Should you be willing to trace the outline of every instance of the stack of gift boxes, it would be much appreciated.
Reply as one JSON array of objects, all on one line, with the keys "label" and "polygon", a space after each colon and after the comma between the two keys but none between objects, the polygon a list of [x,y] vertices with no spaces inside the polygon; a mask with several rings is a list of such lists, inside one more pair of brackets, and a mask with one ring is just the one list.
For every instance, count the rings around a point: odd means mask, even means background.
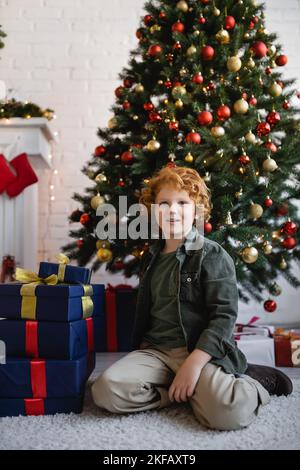
[{"label": "stack of gift boxes", "polygon": [[271,366],[282,367],[300,367],[300,330],[287,330],[283,328],[277,328],[273,325],[266,325],[257,323],[260,317],[252,317],[247,324],[238,323],[235,325],[234,336],[239,348],[246,356],[248,363],[252,363]]},{"label": "stack of gift boxes", "polygon": [[41,263],[38,276],[17,268],[17,279],[21,281],[0,285],[0,344],[3,353],[5,349],[5,359],[0,362],[0,416],[37,415],[75,412],[79,414],[82,410],[86,381],[95,367],[94,334],[94,322],[104,316],[105,286],[101,284],[89,284],[90,273],[89,269],[58,263]]}]

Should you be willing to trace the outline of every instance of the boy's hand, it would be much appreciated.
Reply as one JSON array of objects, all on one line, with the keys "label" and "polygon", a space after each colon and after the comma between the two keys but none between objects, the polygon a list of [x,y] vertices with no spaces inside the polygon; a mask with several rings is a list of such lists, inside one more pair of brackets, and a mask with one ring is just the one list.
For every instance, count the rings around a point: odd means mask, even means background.
[{"label": "boy's hand", "polygon": [[210,360],[212,356],[203,351],[199,350],[194,350],[186,359],[178,370],[174,379],[169,389],[168,394],[170,401],[185,402],[193,395],[194,391],[202,370],[206,363]]}]

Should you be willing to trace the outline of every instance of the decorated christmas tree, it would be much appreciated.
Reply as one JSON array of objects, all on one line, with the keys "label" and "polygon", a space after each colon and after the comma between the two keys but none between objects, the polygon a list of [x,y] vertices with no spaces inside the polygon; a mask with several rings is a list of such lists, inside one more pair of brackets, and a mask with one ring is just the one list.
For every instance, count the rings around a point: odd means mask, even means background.
[{"label": "decorated christmas tree", "polygon": [[[210,219],[204,223],[205,236],[220,243],[234,259],[241,301],[248,302],[251,295],[270,312],[276,309],[274,297],[282,292],[276,280],[281,273],[296,288],[300,283],[292,272],[292,260],[300,262],[300,251],[297,245],[299,217],[296,204],[299,194],[299,166],[300,124],[297,116],[295,79],[283,79],[281,69],[288,61],[276,36],[265,28],[264,6],[252,0],[179,0],[152,0],[145,4],[146,14],[136,32],[138,45],[130,54],[129,64],[119,75],[121,83],[115,91],[116,98],[107,127],[97,129],[100,141],[83,170],[91,182],[84,195],[74,194],[79,207],[69,217],[74,226],[69,235],[75,240],[63,247],[64,251],[81,266],[91,262],[94,271],[104,263],[111,273],[120,272],[129,277],[139,272],[141,257],[152,241],[141,239],[98,240],[95,229],[101,217],[96,215],[97,206],[108,202],[118,208],[119,196],[127,195],[129,205],[138,203],[141,192],[154,172],[165,165],[188,166],[197,170],[210,188],[213,208]],[[128,224],[131,217],[125,217],[119,224]]]}]

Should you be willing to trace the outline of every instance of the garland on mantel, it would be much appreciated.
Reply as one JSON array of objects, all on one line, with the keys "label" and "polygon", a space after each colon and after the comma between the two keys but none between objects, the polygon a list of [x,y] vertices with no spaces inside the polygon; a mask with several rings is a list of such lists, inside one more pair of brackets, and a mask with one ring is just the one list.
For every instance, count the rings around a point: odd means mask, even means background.
[{"label": "garland on mantel", "polygon": [[41,108],[37,105],[31,102],[25,102],[17,101],[13,98],[8,100],[0,100],[0,119],[20,118],[24,118],[29,119],[33,117],[45,117],[50,121],[55,117],[54,110],[48,108],[44,109]]}]

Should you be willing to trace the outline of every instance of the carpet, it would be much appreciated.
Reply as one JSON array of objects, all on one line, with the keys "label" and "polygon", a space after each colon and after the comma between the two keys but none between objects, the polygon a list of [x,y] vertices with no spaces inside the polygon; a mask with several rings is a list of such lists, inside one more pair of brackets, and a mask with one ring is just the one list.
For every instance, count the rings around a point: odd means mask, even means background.
[{"label": "carpet", "polygon": [[0,418],[0,449],[22,450],[35,449],[51,450],[70,449],[123,450],[127,449],[136,450],[170,450],[223,449],[227,450],[282,449],[300,449],[300,380],[293,380],[294,392],[288,397],[272,397],[271,402],[263,408],[254,421],[245,429],[233,431],[215,431],[204,428],[196,421],[188,404],[174,404],[170,407],[157,411],[149,411],[124,415],[115,415],[98,408],[93,404],[90,391],[91,381],[88,385],[83,413],[79,415],[73,414],[58,414],[54,416]]}]

